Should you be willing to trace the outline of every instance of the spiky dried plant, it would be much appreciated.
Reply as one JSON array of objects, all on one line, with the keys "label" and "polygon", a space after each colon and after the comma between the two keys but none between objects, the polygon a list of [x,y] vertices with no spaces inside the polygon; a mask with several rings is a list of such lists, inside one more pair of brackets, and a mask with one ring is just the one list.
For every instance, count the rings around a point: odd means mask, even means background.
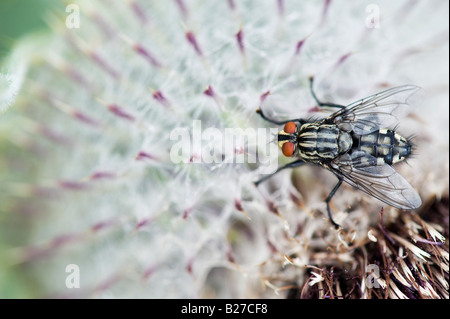
[{"label": "spiky dried plant", "polygon": [[[19,43],[0,71],[0,110],[9,109],[0,116],[0,292],[3,297],[117,297],[184,298],[201,297],[256,298],[448,298],[448,172],[448,2],[380,1],[378,5],[339,1],[151,1],[131,0],[127,1],[78,1],[80,28],[67,28],[66,4],[47,17],[53,35],[33,35]],[[309,91],[307,77],[315,74],[318,93],[325,99],[345,104],[391,86],[409,83],[424,87],[424,98],[398,129],[404,134],[415,134],[416,155],[409,164],[396,167],[421,194],[424,205],[414,213],[390,208],[349,187],[344,187],[333,197],[332,208],[343,229],[336,231],[328,222],[323,201],[335,182],[332,175],[315,166],[280,173],[256,189],[254,185],[257,164],[237,164],[235,159],[248,151],[248,145],[239,145],[219,155],[224,161],[217,163],[196,162],[212,146],[207,143],[191,148],[187,157],[175,164],[169,155],[174,144],[171,134],[176,128],[194,129],[194,120],[201,120],[204,128],[253,128],[266,126],[254,112],[262,104],[275,118],[311,117],[317,109]],[[70,266],[75,264],[80,280],[78,289],[66,281],[73,274]]]}]

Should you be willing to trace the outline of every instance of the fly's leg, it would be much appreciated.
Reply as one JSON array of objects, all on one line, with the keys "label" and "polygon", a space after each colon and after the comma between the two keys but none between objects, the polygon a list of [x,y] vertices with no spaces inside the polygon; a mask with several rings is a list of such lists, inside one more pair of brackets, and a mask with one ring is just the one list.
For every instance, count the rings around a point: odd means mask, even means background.
[{"label": "fly's leg", "polygon": [[325,201],[327,206],[327,210],[330,221],[335,227],[337,230],[339,227],[339,225],[333,220],[329,204],[330,201],[333,196],[342,184],[343,180],[342,178],[338,177],[339,179],[338,183],[336,185],[333,189],[328,196]]},{"label": "fly's leg", "polygon": [[313,89],[313,85],[314,79],[311,75],[311,77],[309,77],[310,85],[310,90],[313,97],[317,104],[321,107],[332,107],[341,108],[345,108],[345,106],[343,105],[333,103],[329,102],[321,102],[317,97]]},{"label": "fly's leg", "polygon": [[266,116],[261,109],[257,109],[256,112],[257,113],[265,120],[271,123],[278,125],[283,125],[289,122],[297,122],[301,123],[301,121],[297,119],[293,120],[279,121],[274,120],[267,117]]},{"label": "fly's leg", "polygon": [[273,173],[266,176],[255,182],[254,181],[255,186],[257,186],[262,182],[270,178],[282,170],[289,168],[293,168],[301,166],[307,163],[300,159],[298,160],[297,160],[279,168]]}]

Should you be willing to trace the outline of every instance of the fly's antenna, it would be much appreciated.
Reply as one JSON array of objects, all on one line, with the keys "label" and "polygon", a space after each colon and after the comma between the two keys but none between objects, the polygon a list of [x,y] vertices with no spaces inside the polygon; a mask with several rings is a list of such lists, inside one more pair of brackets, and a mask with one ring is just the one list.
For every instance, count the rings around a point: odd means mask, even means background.
[{"label": "fly's antenna", "polygon": [[268,141],[266,145],[270,143],[277,143],[278,141],[278,133],[272,133],[271,140],[269,142]]}]

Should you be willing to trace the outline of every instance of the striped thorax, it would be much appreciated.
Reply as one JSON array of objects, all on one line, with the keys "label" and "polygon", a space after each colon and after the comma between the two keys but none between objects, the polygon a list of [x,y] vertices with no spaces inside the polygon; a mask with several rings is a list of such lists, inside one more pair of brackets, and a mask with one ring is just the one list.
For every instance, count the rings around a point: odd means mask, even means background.
[{"label": "striped thorax", "polygon": [[297,136],[298,156],[308,161],[315,162],[320,162],[326,160],[331,160],[344,153],[350,150],[353,143],[351,136],[349,133],[339,129],[336,125],[324,124],[320,123],[306,123],[302,125]]}]

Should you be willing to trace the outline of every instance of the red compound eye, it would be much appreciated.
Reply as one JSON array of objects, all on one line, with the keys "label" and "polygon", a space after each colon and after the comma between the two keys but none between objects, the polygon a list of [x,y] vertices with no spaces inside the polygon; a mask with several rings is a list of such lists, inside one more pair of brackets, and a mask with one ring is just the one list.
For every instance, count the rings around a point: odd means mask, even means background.
[{"label": "red compound eye", "polygon": [[290,142],[285,142],[282,146],[282,151],[283,155],[287,157],[291,157],[293,155],[294,151],[294,143]]},{"label": "red compound eye", "polygon": [[293,122],[287,122],[284,127],[284,132],[288,133],[292,134],[290,133],[295,133],[296,129],[296,124]]}]

